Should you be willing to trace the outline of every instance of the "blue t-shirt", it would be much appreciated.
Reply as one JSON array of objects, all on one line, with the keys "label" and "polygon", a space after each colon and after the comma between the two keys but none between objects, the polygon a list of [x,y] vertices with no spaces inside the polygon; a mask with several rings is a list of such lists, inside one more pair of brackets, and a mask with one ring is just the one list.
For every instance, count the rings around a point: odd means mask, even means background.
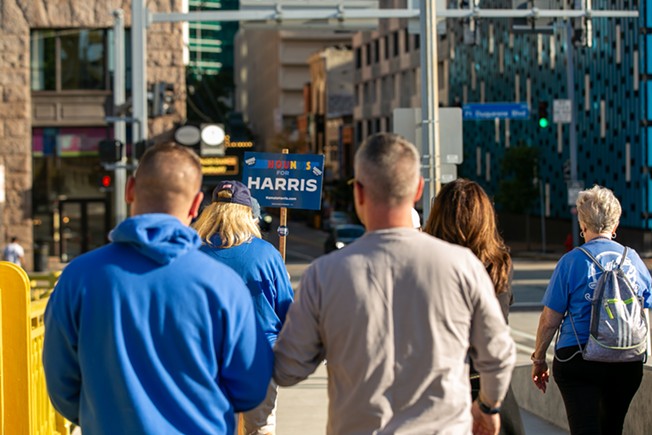
[{"label": "blue t-shirt", "polygon": [[245,281],[253,299],[256,316],[269,342],[273,346],[282,327],[289,307],[293,301],[294,294],[286,267],[278,250],[270,242],[254,237],[247,242],[228,248],[221,248],[222,241],[217,233],[211,240],[212,245],[205,244],[200,249],[231,268]]},{"label": "blue t-shirt", "polygon": [[[572,317],[579,341],[583,345],[588,341],[591,309],[591,300],[595,286],[602,273],[599,269],[587,255],[578,249],[574,249],[563,256],[557,264],[543,298],[542,303],[550,309],[563,314],[568,312]],[[635,251],[630,248],[623,266],[625,273],[639,295],[643,296],[645,308],[652,306],[652,279],[646,266]],[[624,247],[615,241],[603,238],[596,238],[581,246],[594,256],[606,270],[616,267],[620,262]],[[556,348],[575,346],[579,344],[567,313],[562,321],[560,336]]]}]

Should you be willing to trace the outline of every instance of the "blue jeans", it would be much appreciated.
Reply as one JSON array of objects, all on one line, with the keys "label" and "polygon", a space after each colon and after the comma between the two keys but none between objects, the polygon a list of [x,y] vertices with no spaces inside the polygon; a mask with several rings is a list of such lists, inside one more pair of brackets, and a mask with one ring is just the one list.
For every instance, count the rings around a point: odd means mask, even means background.
[{"label": "blue jeans", "polygon": [[[623,424],[631,401],[641,383],[643,374],[643,362],[609,363],[587,361],[583,359],[580,352],[567,362],[561,362],[555,359],[553,363],[553,377],[558,386],[564,401],[571,434],[576,435],[617,435],[622,434]],[[556,355],[561,359],[567,359],[580,349],[577,345],[556,350]]]}]

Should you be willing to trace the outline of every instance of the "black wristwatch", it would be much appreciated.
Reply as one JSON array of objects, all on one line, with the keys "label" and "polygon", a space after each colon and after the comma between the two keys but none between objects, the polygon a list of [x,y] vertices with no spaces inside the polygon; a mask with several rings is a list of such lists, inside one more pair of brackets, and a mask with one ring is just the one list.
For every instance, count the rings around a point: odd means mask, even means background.
[{"label": "black wristwatch", "polygon": [[498,407],[492,408],[487,405],[484,403],[478,398],[476,400],[479,406],[479,408],[483,413],[487,414],[492,415],[496,414],[500,412],[500,407]]}]

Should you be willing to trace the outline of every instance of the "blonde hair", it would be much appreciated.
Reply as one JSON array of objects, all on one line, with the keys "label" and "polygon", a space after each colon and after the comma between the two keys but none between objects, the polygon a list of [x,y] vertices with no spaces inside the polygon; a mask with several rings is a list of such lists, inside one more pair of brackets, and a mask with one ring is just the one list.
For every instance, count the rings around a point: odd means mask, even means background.
[{"label": "blonde hair", "polygon": [[578,215],[578,220],[586,226],[591,231],[597,234],[614,231],[612,230],[617,227],[622,211],[621,206],[618,200],[610,189],[597,185],[589,189],[579,192],[576,204]]},{"label": "blonde hair", "polygon": [[[237,246],[248,241],[253,237],[261,238],[261,233],[253,217],[251,208],[244,205],[227,202],[213,202],[204,209],[197,220],[192,225],[203,241],[207,244],[212,246],[211,238],[218,233],[223,244],[219,247],[226,248]],[[231,196],[229,192],[220,192],[219,197]]]}]

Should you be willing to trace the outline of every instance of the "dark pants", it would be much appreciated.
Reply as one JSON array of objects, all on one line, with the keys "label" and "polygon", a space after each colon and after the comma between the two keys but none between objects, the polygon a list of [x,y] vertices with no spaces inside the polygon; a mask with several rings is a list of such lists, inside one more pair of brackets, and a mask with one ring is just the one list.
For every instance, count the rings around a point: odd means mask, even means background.
[{"label": "dark pants", "polygon": [[[506,395],[501,405],[500,414],[501,426],[499,435],[525,435],[525,430],[522,421],[519,407],[516,401],[514,394],[510,385]],[[472,395],[473,401],[477,398],[479,391],[479,378],[471,379]]]},{"label": "dark pants", "polygon": [[[617,435],[622,434],[623,424],[631,401],[641,383],[643,374],[643,362],[609,363],[586,361],[582,358],[581,354],[577,354],[567,362],[561,362],[555,359],[553,363],[553,376],[563,398],[567,414],[571,435],[585,434],[596,435]],[[578,351],[579,346],[574,346],[556,350],[556,355],[561,359],[566,359]]]}]

